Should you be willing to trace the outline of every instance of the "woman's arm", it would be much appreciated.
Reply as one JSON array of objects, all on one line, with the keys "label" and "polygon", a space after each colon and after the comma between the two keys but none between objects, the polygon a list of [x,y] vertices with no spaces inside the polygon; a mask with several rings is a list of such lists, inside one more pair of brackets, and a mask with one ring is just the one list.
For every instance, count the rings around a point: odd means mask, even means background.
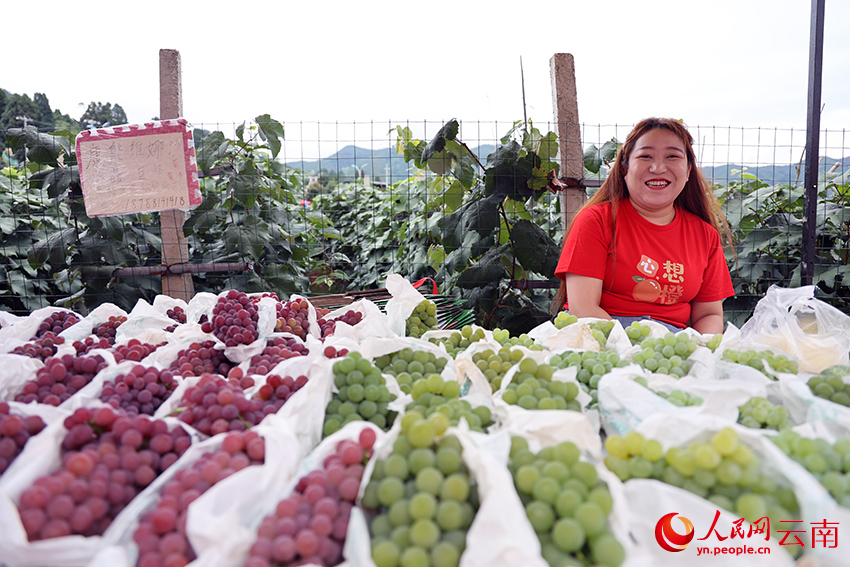
[{"label": "woman's arm", "polygon": [[724,327],[724,323],[722,301],[701,302],[695,301],[691,302],[691,327],[703,334],[716,334],[723,333]]},{"label": "woman's arm", "polygon": [[611,319],[611,317],[605,310],[600,307],[603,281],[601,279],[569,273],[565,275],[567,291],[567,299],[570,313],[578,317],[591,317],[603,319]]}]

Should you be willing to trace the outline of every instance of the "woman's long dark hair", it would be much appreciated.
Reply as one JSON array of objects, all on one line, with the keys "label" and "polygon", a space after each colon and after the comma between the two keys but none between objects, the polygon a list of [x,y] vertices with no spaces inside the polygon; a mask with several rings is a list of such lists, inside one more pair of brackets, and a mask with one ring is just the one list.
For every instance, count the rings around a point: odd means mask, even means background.
[{"label": "woman's long dark hair", "polygon": [[[611,203],[612,226],[616,232],[616,218],[620,202],[630,196],[625,178],[628,168],[628,163],[637,141],[648,132],[655,129],[664,129],[673,133],[682,141],[690,168],[690,175],[682,191],[675,201],[674,205],[694,214],[715,228],[728,246],[732,247],[733,241],[732,233],[709,183],[696,163],[692,137],[681,121],[667,118],[658,118],[652,117],[640,121],[629,134],[617,153],[607,177],[595,194],[589,199],[573,219],[586,207],[607,203]],[[563,308],[566,297],[566,284],[563,279],[549,311],[554,314]],[[572,219],[564,236],[564,243],[572,225]],[[612,252],[615,240],[612,236],[611,245]]]}]

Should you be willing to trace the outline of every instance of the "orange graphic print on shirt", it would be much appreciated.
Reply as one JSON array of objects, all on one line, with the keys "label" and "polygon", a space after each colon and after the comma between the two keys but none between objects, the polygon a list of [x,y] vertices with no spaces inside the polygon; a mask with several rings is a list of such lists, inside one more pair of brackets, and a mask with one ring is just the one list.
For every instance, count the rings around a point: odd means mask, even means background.
[{"label": "orange graphic print on shirt", "polygon": [[661,284],[654,279],[650,279],[657,275],[661,266],[658,262],[643,254],[636,267],[641,275],[636,275],[632,278],[636,283],[633,293],[633,297],[636,301],[655,302],[660,299],[662,304],[675,304],[684,292],[684,264],[673,262],[668,260],[663,263],[663,269],[659,278],[671,283]]}]

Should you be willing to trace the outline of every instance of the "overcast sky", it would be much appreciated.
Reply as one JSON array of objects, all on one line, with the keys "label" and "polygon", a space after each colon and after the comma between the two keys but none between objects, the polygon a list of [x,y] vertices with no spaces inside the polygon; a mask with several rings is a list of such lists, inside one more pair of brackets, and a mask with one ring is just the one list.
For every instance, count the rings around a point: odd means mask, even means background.
[{"label": "overcast sky", "polygon": [[[549,59],[558,52],[574,54],[580,121],[589,124],[631,124],[649,115],[680,117],[690,126],[755,126],[771,128],[806,128],[806,114],[811,5],[809,0],[649,0],[484,2],[467,0],[379,1],[277,1],[209,2],[148,0],[143,2],[39,0],[13,18],[5,6],[2,33],[4,53],[0,86],[14,93],[46,93],[52,106],[79,119],[89,101],[119,103],[131,122],[143,122],[159,114],[158,81],[159,48],[178,49],[182,57],[184,114],[193,124],[238,123],[267,112],[282,122],[377,122],[382,126],[409,121],[514,121],[523,116],[520,57],[523,63],[528,117],[540,124],[553,120]],[[850,40],[847,35],[850,1],[826,0],[821,127],[840,130],[850,125]]]}]

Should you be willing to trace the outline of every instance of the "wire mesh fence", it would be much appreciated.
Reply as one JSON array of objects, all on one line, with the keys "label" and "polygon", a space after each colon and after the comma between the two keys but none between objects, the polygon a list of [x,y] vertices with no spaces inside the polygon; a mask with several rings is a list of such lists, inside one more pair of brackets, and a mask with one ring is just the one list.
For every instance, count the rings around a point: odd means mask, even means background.
[{"label": "wire mesh fence", "polygon": [[[453,293],[462,285],[445,274],[460,271],[488,252],[481,240],[466,244],[463,232],[483,232],[482,226],[462,226],[449,236],[446,218],[469,203],[476,190],[457,184],[458,172],[417,166],[411,149],[427,145],[445,123],[407,120],[379,122],[281,122],[283,135],[278,139],[254,124],[192,123],[201,178],[203,204],[187,212],[183,224],[188,262],[177,267],[164,262],[162,220],[157,212],[88,218],[83,205],[71,136],[26,137],[22,131],[4,132],[9,140],[0,163],[0,309],[20,314],[50,305],[61,305],[85,312],[106,301],[130,310],[138,299],[151,300],[163,291],[162,274],[180,275],[193,292],[219,292],[228,288],[308,296],[381,287],[388,272],[411,279],[434,277],[442,293]],[[806,230],[815,232],[817,245],[815,274],[820,296],[845,312],[850,312],[850,290],[842,281],[850,255],[850,215],[848,211],[848,142],[845,130],[821,132],[818,219],[814,226],[802,226],[805,130],[689,125],[700,166],[714,186],[737,241],[727,255],[737,295],[724,304],[727,320],[741,324],[770,285],[800,286],[800,249]],[[492,153],[520,135],[516,122],[460,122],[457,139],[472,157],[464,173],[479,181]],[[601,179],[606,175],[606,151],[625,139],[632,124],[572,124],[581,131],[586,180]],[[561,202],[557,193],[543,191],[539,199],[530,198],[504,212],[507,227],[520,217],[532,220],[559,244],[563,234]],[[509,277],[504,285],[517,287],[517,280],[541,282],[522,291],[542,306],[552,298],[551,277],[526,269],[522,278]],[[505,226],[496,218],[491,237],[495,248]],[[542,134],[557,131],[555,123],[532,125]]]}]

